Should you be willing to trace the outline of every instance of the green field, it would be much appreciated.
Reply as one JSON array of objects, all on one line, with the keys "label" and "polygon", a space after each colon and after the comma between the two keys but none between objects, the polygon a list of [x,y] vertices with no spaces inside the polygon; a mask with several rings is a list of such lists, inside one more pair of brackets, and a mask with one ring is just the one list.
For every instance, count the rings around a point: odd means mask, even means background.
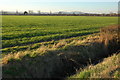
[{"label": "green field", "polygon": [[53,41],[51,40],[57,41],[57,40],[69,38],[74,37],[79,37],[86,36],[90,34],[92,34],[98,32],[101,27],[104,27],[110,25],[117,24],[117,17],[96,17],[90,16],[92,17],[84,16],[2,16],[2,44],[3,50],[2,48],[3,53],[6,52],[6,53],[9,52],[19,51],[20,50],[29,48],[31,45],[35,45],[35,46],[39,43],[49,41]]},{"label": "green field", "polygon": [[[119,78],[120,67],[119,60],[120,54],[118,53],[119,47],[118,49],[120,40],[118,39],[118,35],[117,33],[119,32],[117,24],[118,24],[118,18],[116,17],[88,16],[2,16],[2,49],[2,62],[0,62],[0,65],[2,65],[2,73],[3,78],[53,78],[60,77],[65,79],[74,78]],[[110,56],[111,54],[111,57],[107,57]],[[100,30],[101,27],[102,29]]]}]

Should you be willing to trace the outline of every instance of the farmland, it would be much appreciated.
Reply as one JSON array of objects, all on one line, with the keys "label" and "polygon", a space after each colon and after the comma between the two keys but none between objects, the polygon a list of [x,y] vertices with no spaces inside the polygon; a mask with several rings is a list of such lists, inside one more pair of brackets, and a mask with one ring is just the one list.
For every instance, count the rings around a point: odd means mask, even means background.
[{"label": "farmland", "polygon": [[98,17],[76,16],[2,16],[2,22],[3,20],[2,27],[2,47],[3,47],[2,51],[7,53],[8,52],[13,52],[25,49],[31,48],[31,46],[39,46],[38,43],[46,42],[51,41],[56,41],[62,39],[70,38],[75,37],[80,37],[89,35],[95,33],[99,32],[99,29],[102,27],[108,26],[110,25],[117,24],[117,17]]},{"label": "farmland", "polygon": [[119,60],[120,54],[119,49],[120,41],[118,37],[118,32],[120,32],[118,29],[118,19],[117,17],[87,16],[2,16],[2,53],[3,57],[2,58],[2,62],[0,62],[0,66],[2,63],[2,68],[3,78],[63,78],[61,79],[77,78],[120,78],[119,74],[120,72],[120,67]]}]

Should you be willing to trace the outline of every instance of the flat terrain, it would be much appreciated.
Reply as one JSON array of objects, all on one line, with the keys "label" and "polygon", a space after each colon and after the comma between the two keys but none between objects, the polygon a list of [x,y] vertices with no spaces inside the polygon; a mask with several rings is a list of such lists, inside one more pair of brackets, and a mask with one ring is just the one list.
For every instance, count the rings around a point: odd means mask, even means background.
[{"label": "flat terrain", "polygon": [[79,37],[86,36],[90,34],[92,34],[98,32],[101,27],[109,26],[110,25],[117,24],[117,17],[96,17],[90,16],[92,17],[84,16],[2,16],[3,23],[2,24],[2,44],[3,50],[2,48],[3,53],[14,52],[30,48],[33,49],[38,47],[39,46],[38,43],[52,41],[57,41],[57,40],[69,38],[74,37]]},{"label": "flat terrain", "polygon": [[2,16],[3,21],[2,28],[2,47],[3,45],[2,52],[3,56],[2,58],[2,62],[0,62],[0,65],[2,65],[3,78],[56,78],[60,77],[65,79],[70,78],[120,78],[119,74],[120,72],[120,61],[118,60],[120,56],[119,49],[119,44],[120,40],[118,38],[118,32],[120,32],[118,29],[117,23],[118,23],[117,17],[109,17],[83,16]]}]

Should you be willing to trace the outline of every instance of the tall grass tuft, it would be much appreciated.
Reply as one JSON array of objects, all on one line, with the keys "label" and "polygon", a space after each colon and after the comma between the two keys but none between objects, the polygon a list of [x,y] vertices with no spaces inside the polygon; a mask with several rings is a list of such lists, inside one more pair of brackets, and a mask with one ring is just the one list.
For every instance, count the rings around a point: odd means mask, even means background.
[{"label": "tall grass tuft", "polygon": [[[83,40],[74,40],[70,42],[64,41],[65,40],[49,45],[44,45],[39,48],[36,50],[24,52],[19,52],[15,54],[6,55],[3,59],[3,66],[2,64],[3,70],[3,77],[6,78],[10,78],[8,77],[15,78],[49,78],[64,77],[72,75],[79,69],[89,64],[89,60],[91,64],[92,63],[98,63],[99,60],[108,56],[109,51],[111,53],[119,49],[119,42],[118,35],[117,30],[118,32],[117,26],[113,26],[115,27],[108,27],[101,29],[101,31],[100,36],[91,36]],[[82,76],[80,77],[87,77],[85,76],[86,74],[88,78],[89,77],[91,73],[91,71],[89,71],[81,73]],[[108,69],[103,72],[104,73],[109,72],[109,69],[105,68]],[[118,76],[118,72],[115,72],[114,76]],[[100,69],[96,69],[98,72],[99,74]],[[114,67],[113,65],[113,69],[117,69],[118,68]],[[118,58],[113,58],[116,59]],[[112,70],[112,67],[110,67],[111,68]],[[107,54],[106,52],[107,50]],[[112,65],[112,62],[111,63]]]},{"label": "tall grass tuft", "polygon": [[120,49],[120,41],[119,34],[120,30],[117,25],[113,25],[113,26],[106,27],[101,29],[100,32],[100,40],[103,44],[104,43],[106,50],[107,48],[107,53],[113,53]]}]

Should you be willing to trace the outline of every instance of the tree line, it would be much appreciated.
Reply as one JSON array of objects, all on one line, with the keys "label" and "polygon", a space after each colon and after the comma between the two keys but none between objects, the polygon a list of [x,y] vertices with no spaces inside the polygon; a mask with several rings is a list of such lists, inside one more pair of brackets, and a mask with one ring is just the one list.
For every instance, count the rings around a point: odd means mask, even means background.
[{"label": "tree line", "polygon": [[98,13],[100,14],[94,13],[95,14],[91,13],[87,13],[77,14],[73,12],[74,13],[68,14],[64,13],[60,11],[57,13],[52,13],[51,11],[46,13],[44,13],[39,10],[38,13],[34,13],[33,10],[27,10],[29,11],[19,12],[18,11],[14,12],[2,11],[1,10],[1,14],[4,15],[33,15],[46,16],[120,16],[120,13],[112,13],[112,12],[108,14],[102,13]]}]

